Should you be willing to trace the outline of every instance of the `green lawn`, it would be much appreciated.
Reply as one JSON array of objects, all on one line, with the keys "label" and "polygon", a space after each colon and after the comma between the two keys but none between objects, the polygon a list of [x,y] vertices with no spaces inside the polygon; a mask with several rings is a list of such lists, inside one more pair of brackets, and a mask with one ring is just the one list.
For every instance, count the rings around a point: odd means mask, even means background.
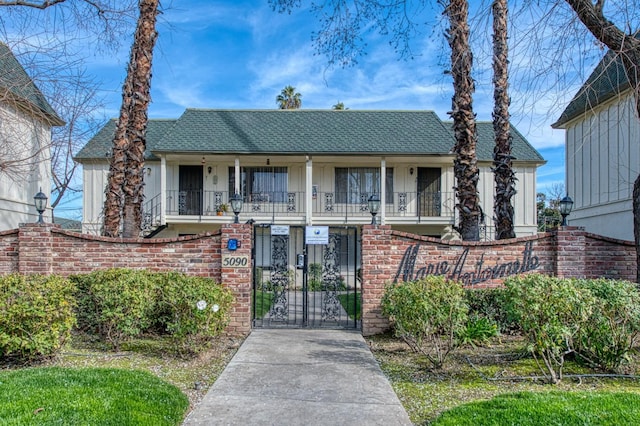
[{"label": "green lawn", "polygon": [[[605,377],[564,378],[560,384],[552,385],[539,378],[542,370],[526,349],[526,341],[520,336],[501,336],[484,346],[460,348],[449,356],[442,369],[434,370],[424,357],[411,351],[404,342],[387,334],[366,337],[372,351],[414,424],[429,425],[437,421],[439,425],[576,425],[640,424],[640,379]],[[597,372],[570,359],[565,365],[564,374],[584,375]],[[640,356],[635,349],[624,369],[627,374],[636,375],[640,374]],[[521,380],[522,377],[532,377],[528,380]],[[576,415],[582,416],[576,421]]]},{"label": "green lawn", "polygon": [[338,298],[341,304],[347,313],[350,319],[361,320],[361,294],[347,293],[349,294],[339,294]]},{"label": "green lawn", "polygon": [[131,370],[92,368],[70,368],[48,367],[4,371],[0,371],[0,424],[7,425],[180,425],[189,405],[187,397],[176,387],[147,372]]},{"label": "green lawn", "polygon": [[586,392],[522,392],[499,395],[489,400],[464,404],[445,412],[430,424],[440,426],[481,425],[515,425],[524,426],[547,425],[585,425],[612,426],[637,424],[640,418],[640,395],[632,393],[598,392]]},{"label": "green lawn", "polygon": [[272,303],[273,297],[273,293],[259,290],[254,290],[255,303],[254,306],[254,318],[262,318],[268,313]]}]

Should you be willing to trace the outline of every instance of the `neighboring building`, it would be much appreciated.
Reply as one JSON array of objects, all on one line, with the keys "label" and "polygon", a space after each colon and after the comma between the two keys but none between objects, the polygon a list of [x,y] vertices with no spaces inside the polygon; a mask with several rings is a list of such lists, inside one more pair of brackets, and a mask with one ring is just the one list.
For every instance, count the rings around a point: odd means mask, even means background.
[{"label": "neighboring building", "polygon": [[[450,124],[443,122],[431,111],[234,110],[187,109],[180,118],[173,120],[150,120],[147,135],[144,214],[147,223],[159,238],[212,231],[234,219],[232,211],[218,217],[217,211],[236,192],[242,195],[244,203],[240,221],[254,220],[256,224],[356,226],[372,222],[367,202],[373,193],[379,196],[382,205],[377,220],[399,230],[450,239],[458,237],[451,227],[456,222],[452,147],[455,143]],[[113,119],[77,154],[76,160],[82,163],[84,172],[83,231],[91,233],[100,233],[108,163],[115,126]],[[513,129],[514,168],[517,174],[517,193],[514,199],[516,234],[520,236],[536,234],[536,170],[545,161],[517,130]],[[493,184],[491,168],[494,142],[492,124],[481,121],[478,125],[478,161],[480,169],[479,193],[485,214],[485,238],[492,238]]]},{"label": "neighboring building", "polygon": [[54,222],[59,225],[63,229],[72,231],[77,232],[82,232],[82,223],[81,221],[72,219],[55,217]]},{"label": "neighboring building", "polygon": [[[65,124],[52,108],[12,53],[8,46],[0,42],[0,230],[17,228],[22,223],[37,221],[38,216],[33,203],[33,197],[41,190],[50,199],[51,171],[50,146],[51,142],[51,127]],[[51,214],[49,208],[45,214],[50,220]]]},{"label": "neighboring building", "polygon": [[640,122],[636,114],[634,97],[621,62],[613,52],[608,52],[592,73],[552,127],[566,130],[565,142],[567,193],[574,201],[573,209],[568,219],[569,225],[584,227],[586,231],[606,236],[630,241],[634,239],[632,205],[633,184],[640,171]]}]

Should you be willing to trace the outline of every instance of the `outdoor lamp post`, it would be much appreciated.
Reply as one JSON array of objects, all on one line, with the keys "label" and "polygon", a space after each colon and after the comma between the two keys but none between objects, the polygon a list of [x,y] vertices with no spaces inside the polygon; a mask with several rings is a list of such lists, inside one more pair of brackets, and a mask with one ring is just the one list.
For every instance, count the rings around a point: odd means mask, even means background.
[{"label": "outdoor lamp post", "polygon": [[375,225],[377,224],[376,217],[377,214],[380,208],[380,199],[378,195],[374,194],[369,197],[368,202],[368,207],[370,212],[372,216],[372,220],[371,224]]},{"label": "outdoor lamp post", "polygon": [[566,218],[571,212],[574,203],[572,199],[567,195],[559,202],[559,210],[562,217],[562,221],[561,226],[566,226]]},{"label": "outdoor lamp post", "polygon": [[230,202],[232,210],[235,216],[234,223],[239,223],[239,213],[241,212],[243,205],[243,200],[241,195],[237,193],[236,193],[230,198]]},{"label": "outdoor lamp post", "polygon": [[46,209],[47,201],[48,200],[47,196],[43,193],[41,187],[40,190],[34,197],[34,204],[36,209],[39,214],[39,218],[37,222],[38,224],[44,223],[43,218],[43,214]]}]

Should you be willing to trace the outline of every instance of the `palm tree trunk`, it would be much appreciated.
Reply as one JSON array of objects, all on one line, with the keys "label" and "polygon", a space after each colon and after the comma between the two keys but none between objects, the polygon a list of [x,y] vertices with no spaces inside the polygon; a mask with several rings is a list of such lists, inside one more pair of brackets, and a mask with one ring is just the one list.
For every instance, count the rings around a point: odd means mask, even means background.
[{"label": "palm tree trunk", "polygon": [[152,66],[153,49],[157,38],[156,23],[156,18],[158,14],[159,0],[140,0],[139,5],[140,12],[131,53],[128,73],[133,73],[131,99],[131,112],[126,132],[129,143],[125,176],[123,219],[123,237],[138,237],[141,229],[142,215],[144,163],[144,155],[146,147],[146,133],[148,118],[147,112],[150,101],[151,70]]},{"label": "palm tree trunk", "polygon": [[512,168],[512,158],[511,154],[512,140],[510,132],[510,124],[508,86],[508,59],[507,26],[508,9],[507,0],[494,0],[492,5],[493,15],[493,36],[494,100],[493,123],[495,136],[494,159],[494,177],[495,187],[494,212],[496,231],[496,239],[515,238],[513,217],[514,211],[511,201],[512,197],[516,192],[515,187],[515,175]]},{"label": "palm tree trunk", "polygon": [[141,204],[143,197],[144,152],[146,147],[147,110],[150,99],[151,68],[153,49],[157,35],[155,24],[160,0],[140,0],[139,5],[140,14],[134,36],[127,73],[123,87],[122,103],[114,137],[104,208],[104,223],[103,236],[119,237],[121,227],[124,237],[138,237],[141,225]]},{"label": "palm tree trunk", "polygon": [[463,240],[474,241],[479,240],[479,224],[482,214],[479,203],[477,184],[479,177],[476,154],[476,147],[477,139],[475,118],[472,105],[472,95],[475,89],[471,74],[473,58],[469,43],[468,4],[466,0],[450,0],[445,9],[445,13],[448,17],[450,25],[447,35],[448,42],[451,49],[451,71],[453,79],[454,93],[452,100],[452,110],[449,114],[453,120],[453,127],[456,142],[454,148],[456,156],[454,163],[454,173],[456,180],[456,185],[455,189],[458,200],[456,207],[460,215],[459,225],[454,227],[461,235]]},{"label": "palm tree trunk", "polygon": [[125,174],[129,144],[126,135],[126,127],[129,120],[131,102],[132,82],[133,73],[128,72],[123,85],[123,98],[120,111],[120,115],[116,127],[110,159],[110,166],[105,193],[105,200],[103,213],[104,217],[104,224],[102,234],[109,237],[116,237],[120,235],[122,212],[124,201],[123,187],[125,180]]}]

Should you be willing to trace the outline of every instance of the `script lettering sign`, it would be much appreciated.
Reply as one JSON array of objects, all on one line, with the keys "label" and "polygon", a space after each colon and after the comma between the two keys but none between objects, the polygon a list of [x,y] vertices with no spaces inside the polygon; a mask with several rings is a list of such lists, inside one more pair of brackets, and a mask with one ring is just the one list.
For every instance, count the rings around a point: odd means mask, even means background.
[{"label": "script lettering sign", "polygon": [[540,265],[539,258],[533,254],[533,242],[527,241],[520,259],[509,262],[497,262],[491,266],[485,264],[485,253],[481,254],[480,259],[473,265],[467,265],[467,259],[470,248],[465,248],[451,263],[446,260],[431,263],[417,264],[421,245],[417,244],[408,247],[401,261],[394,278],[394,283],[401,281],[411,281],[420,279],[428,275],[442,275],[450,279],[460,281],[465,285],[469,286],[491,280],[518,274],[537,269]]}]

